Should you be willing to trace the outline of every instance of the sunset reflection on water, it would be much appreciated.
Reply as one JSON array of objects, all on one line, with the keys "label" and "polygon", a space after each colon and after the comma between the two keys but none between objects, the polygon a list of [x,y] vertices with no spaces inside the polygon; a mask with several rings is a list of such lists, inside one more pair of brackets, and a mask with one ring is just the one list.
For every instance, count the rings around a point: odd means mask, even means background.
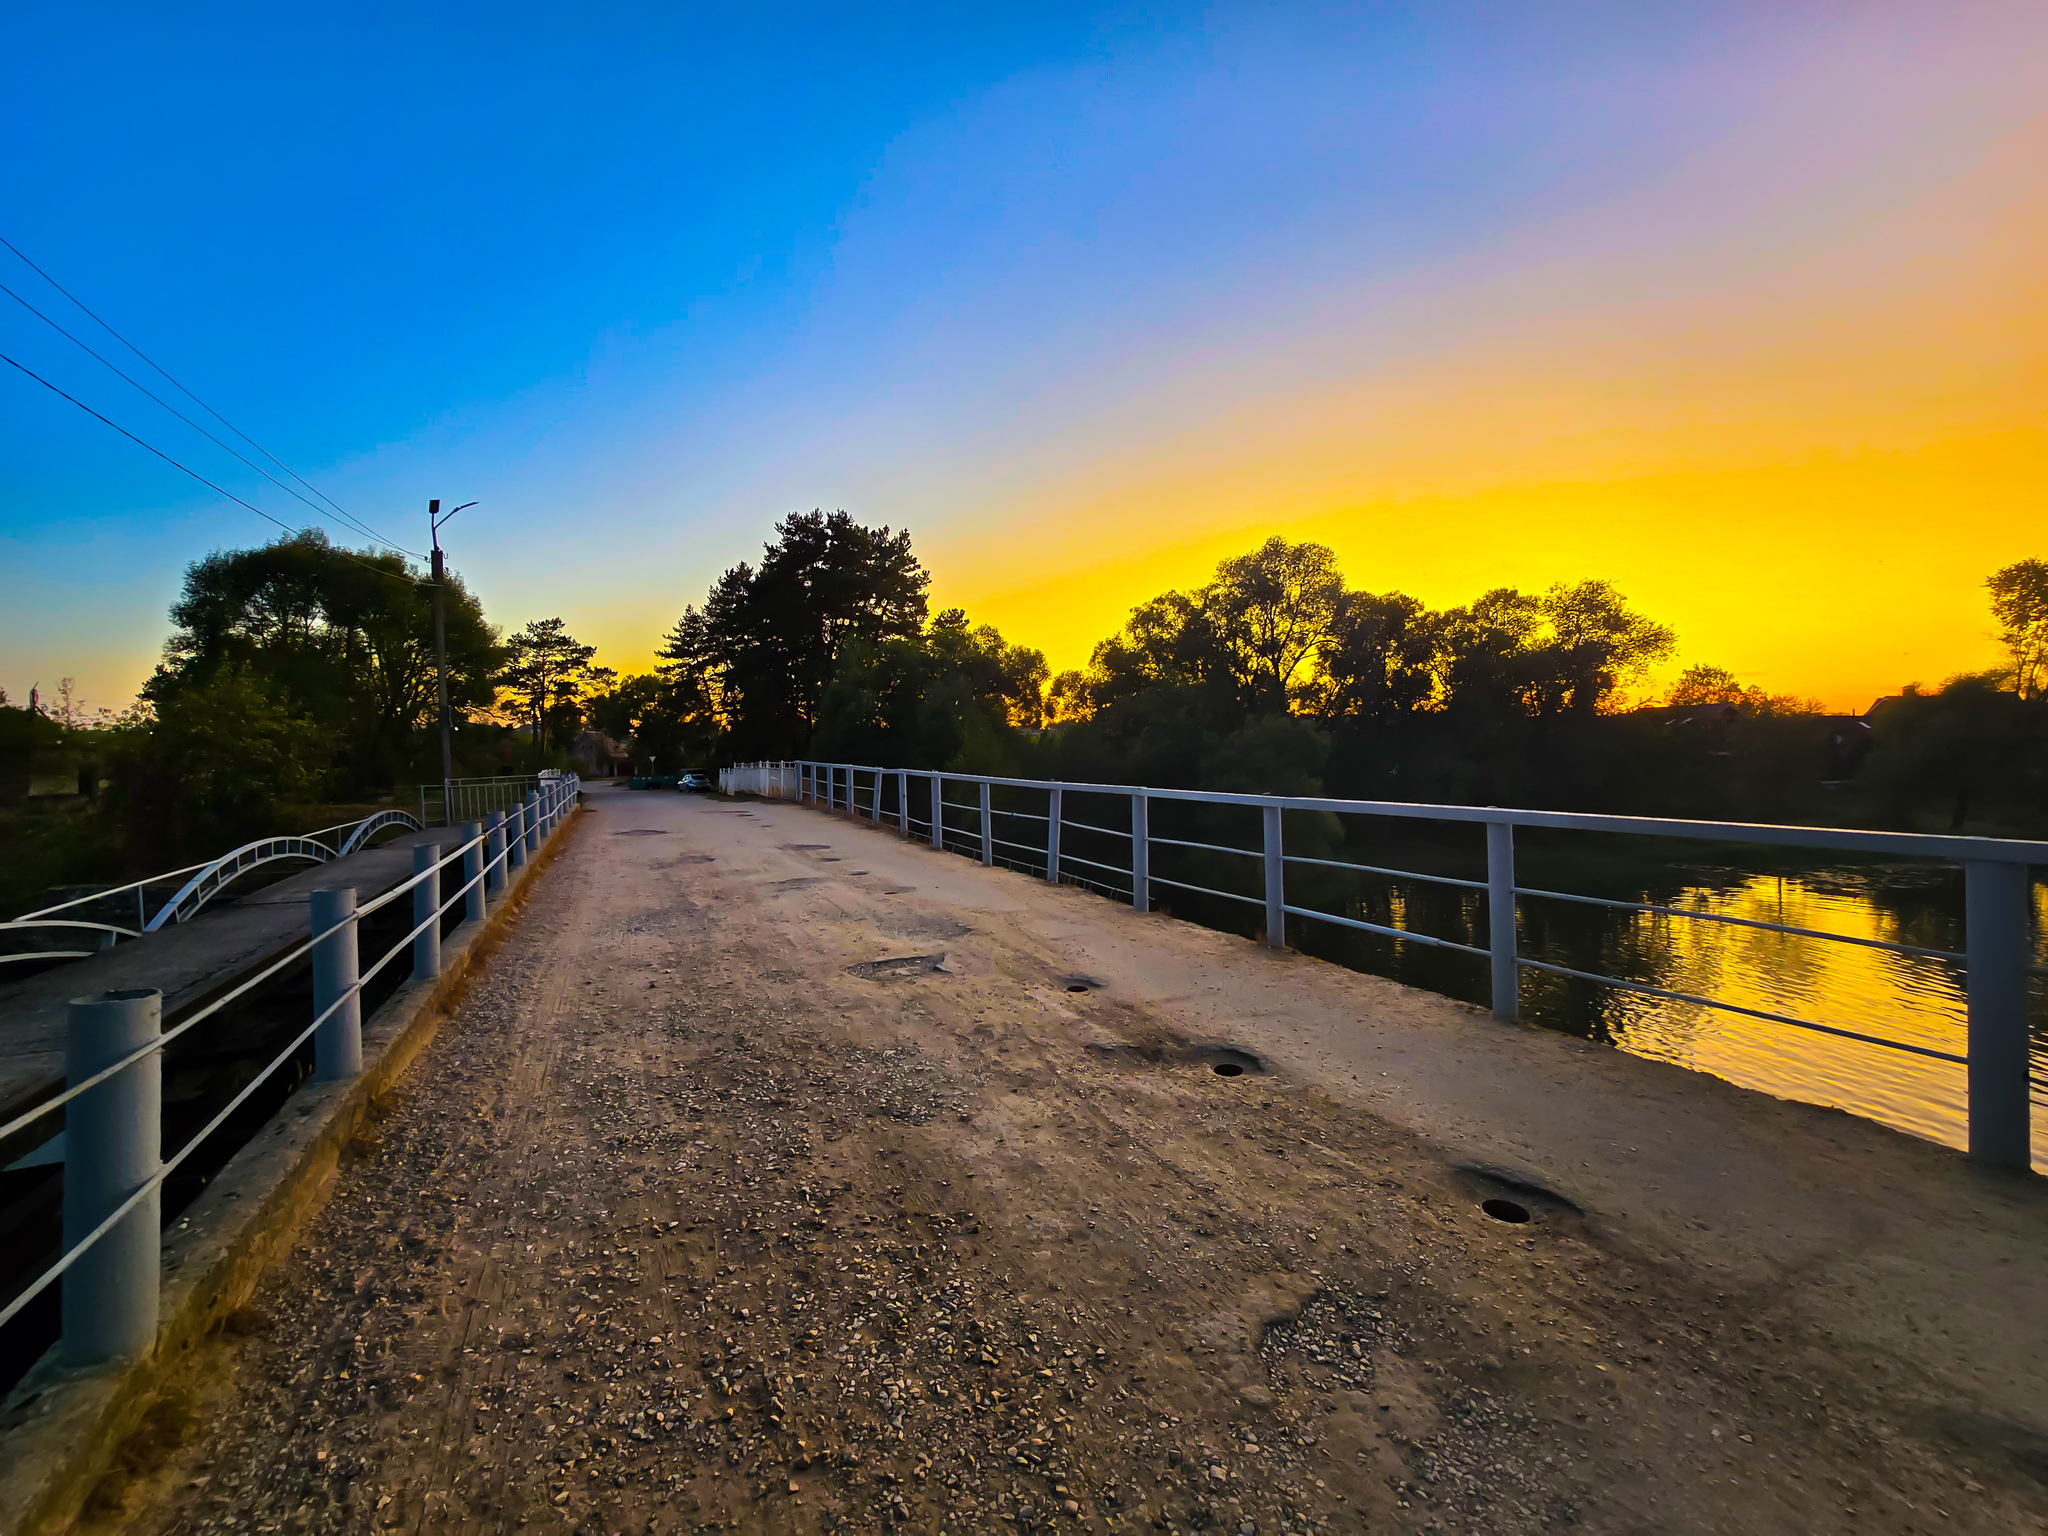
[{"label": "sunset reflection on water", "polygon": [[[1609,964],[1589,967],[1664,988],[1961,1055],[1967,1048],[1965,974],[1958,962],[1657,914],[1610,912],[1600,946]],[[1597,996],[1600,1033],[1635,1054],[1682,1065],[1782,1097],[1840,1108],[1957,1148],[1967,1144],[1964,1066],[1687,1003],[1576,984]],[[1894,943],[1961,950],[1962,924],[1954,902],[1913,882],[1908,888],[1926,903],[1898,903],[1900,877],[1879,873],[1804,878],[1760,873],[1684,888],[1668,905]],[[2036,1167],[2048,1165],[2048,1069],[2037,980],[2035,992],[2033,1149]],[[1524,980],[1536,1018],[1556,1010],[1559,989]],[[2048,925],[2048,891],[2035,887],[2037,931]]]}]

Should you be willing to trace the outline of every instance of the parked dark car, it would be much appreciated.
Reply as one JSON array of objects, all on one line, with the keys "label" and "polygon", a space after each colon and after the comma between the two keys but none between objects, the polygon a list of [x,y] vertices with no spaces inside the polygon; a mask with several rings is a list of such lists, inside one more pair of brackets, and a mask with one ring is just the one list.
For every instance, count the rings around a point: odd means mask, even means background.
[{"label": "parked dark car", "polygon": [[714,783],[710,775],[702,772],[691,771],[682,775],[678,787],[685,792],[708,792],[714,788]]}]

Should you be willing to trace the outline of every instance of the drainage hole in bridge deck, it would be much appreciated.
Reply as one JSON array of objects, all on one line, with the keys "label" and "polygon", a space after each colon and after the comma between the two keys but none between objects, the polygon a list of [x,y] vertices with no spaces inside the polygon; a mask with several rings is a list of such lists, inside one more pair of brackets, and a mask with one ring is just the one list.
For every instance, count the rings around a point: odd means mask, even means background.
[{"label": "drainage hole in bridge deck", "polygon": [[1249,1052],[1227,1047],[1212,1047],[1201,1051],[1200,1055],[1207,1058],[1215,1075],[1227,1078],[1236,1078],[1265,1071],[1265,1064],[1255,1055]]}]

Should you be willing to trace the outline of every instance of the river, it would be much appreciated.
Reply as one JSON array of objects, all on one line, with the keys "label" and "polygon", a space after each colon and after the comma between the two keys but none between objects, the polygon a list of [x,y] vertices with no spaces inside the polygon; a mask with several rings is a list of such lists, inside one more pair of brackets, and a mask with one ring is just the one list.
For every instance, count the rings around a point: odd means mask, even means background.
[{"label": "river", "polygon": [[[1527,957],[1958,1054],[1966,1050],[1965,977],[1955,962],[1659,914],[1637,913],[1524,896],[1518,942]],[[1833,1106],[1959,1149],[1968,1141],[1963,1066],[1716,1010],[1527,970],[1522,975],[1521,1009],[1528,1021],[1793,1100]],[[1866,866],[1798,871],[1714,866],[1666,868],[1631,888],[1610,878],[1574,884],[1519,875],[1528,884],[1953,951],[1963,949],[1962,878],[1953,868]],[[1485,1003],[1485,962],[1317,923],[1291,921],[1290,940],[1307,951],[1407,983]],[[1484,945],[1484,900],[1476,893],[1414,881],[1339,876],[1360,894],[1313,905],[1364,920]],[[2031,1066],[2033,1166],[2048,1168],[2048,990],[2034,978]],[[2033,887],[2037,936],[2048,932],[2048,887]]]}]

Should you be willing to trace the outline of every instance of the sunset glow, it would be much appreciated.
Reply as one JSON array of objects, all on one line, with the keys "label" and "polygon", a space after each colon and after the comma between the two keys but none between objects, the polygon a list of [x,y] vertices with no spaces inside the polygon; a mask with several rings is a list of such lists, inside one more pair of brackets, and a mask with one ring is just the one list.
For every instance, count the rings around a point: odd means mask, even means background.
[{"label": "sunset glow", "polygon": [[[1490,587],[1603,577],[1679,633],[1679,657],[1839,708],[1997,662],[1983,577],[2042,548],[2048,460],[2047,14],[2031,6],[1732,9],[1705,23],[1601,8],[1546,32],[1473,15],[1424,23],[1206,16],[1198,26],[1070,17],[1032,32],[949,33],[908,63],[860,44],[850,76],[891,82],[823,134],[797,126],[759,140],[745,172],[708,157],[686,121],[637,139],[622,125],[665,110],[660,67],[682,40],[642,28],[643,68],[586,39],[561,66],[593,102],[616,90],[631,109],[585,128],[584,157],[617,184],[574,228],[533,222],[525,192],[578,197],[578,171],[464,125],[449,160],[413,166],[397,144],[361,150],[398,180],[392,209],[298,249],[288,283],[261,240],[144,254],[98,241],[68,189],[135,177],[119,135],[73,144],[29,180],[14,232],[351,510],[412,545],[429,494],[483,504],[454,530],[454,558],[502,623],[558,613],[622,669],[646,667],[663,630],[787,511],[823,505],[913,530],[938,598],[1075,667],[1136,603],[1275,533],[1331,544],[1354,585],[1456,604]],[[274,532],[15,377],[4,468],[5,687],[77,673],[90,696],[117,703],[147,675],[185,562]],[[70,354],[17,310],[7,349],[168,443],[180,429]],[[447,194],[491,235],[404,257],[403,211]],[[689,62],[709,91],[683,115],[732,124],[771,120],[737,83],[717,102],[716,59],[759,42],[736,33]],[[266,317],[285,289],[310,282],[333,299],[332,323],[277,336]],[[207,471],[292,522],[306,511],[216,454]],[[302,123],[275,152],[293,166],[356,151]],[[555,66],[532,52],[479,66],[524,80]],[[185,106],[184,133],[226,129]],[[9,112],[51,103],[25,82]],[[422,60],[456,42],[422,34]]]}]

